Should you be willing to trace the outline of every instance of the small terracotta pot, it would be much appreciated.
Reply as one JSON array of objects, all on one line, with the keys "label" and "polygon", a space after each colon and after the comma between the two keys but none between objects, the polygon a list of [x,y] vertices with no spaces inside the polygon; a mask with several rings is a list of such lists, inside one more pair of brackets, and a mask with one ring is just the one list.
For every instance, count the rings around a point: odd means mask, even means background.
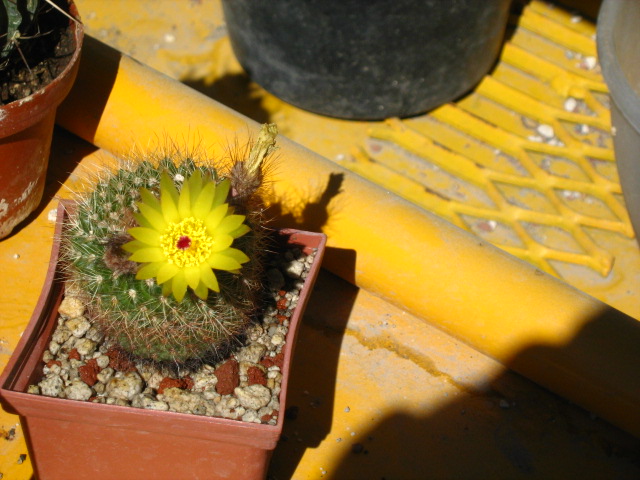
[{"label": "small terracotta pot", "polygon": [[298,303],[291,317],[285,344],[280,399],[280,411],[276,425],[248,423],[235,420],[55,398],[26,393],[28,385],[38,383],[42,377],[42,355],[47,348],[58,317],[58,308],[62,299],[64,287],[58,262],[59,240],[66,211],[62,203],[58,209],[58,218],[49,268],[43,290],[33,315],[0,380],[0,399],[7,410],[19,414],[24,429],[36,479],[93,480],[120,478],[153,479],[259,479],[265,477],[271,455],[282,432],[289,374],[298,328],[312,288],[320,268],[326,241],[324,234],[287,230],[279,231],[283,242],[301,247],[308,254],[313,248],[317,251],[314,262],[300,292]]},{"label": "small terracotta pot", "polygon": [[[69,63],[60,75],[44,88],[27,97],[0,107],[0,239],[6,236],[39,205],[43,195],[56,111],[58,106],[68,94],[76,77],[84,31],[83,25],[72,21],[76,48]],[[70,2],[70,13],[77,17],[77,10],[74,3]]]}]

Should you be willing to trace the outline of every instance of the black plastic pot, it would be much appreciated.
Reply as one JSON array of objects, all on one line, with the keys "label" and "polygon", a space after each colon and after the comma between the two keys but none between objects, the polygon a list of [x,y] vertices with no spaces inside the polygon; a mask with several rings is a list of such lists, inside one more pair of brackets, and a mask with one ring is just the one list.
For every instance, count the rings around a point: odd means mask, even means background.
[{"label": "black plastic pot", "polygon": [[325,115],[351,119],[378,119],[419,114],[452,100],[468,91],[485,75],[497,58],[507,22],[510,0],[222,0],[232,46],[237,58],[253,80],[278,97],[301,108]]}]

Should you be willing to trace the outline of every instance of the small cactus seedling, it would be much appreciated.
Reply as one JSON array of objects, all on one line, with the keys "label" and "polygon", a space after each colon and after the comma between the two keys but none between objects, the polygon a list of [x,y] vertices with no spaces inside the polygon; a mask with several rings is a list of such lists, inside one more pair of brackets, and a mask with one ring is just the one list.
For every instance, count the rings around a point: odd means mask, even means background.
[{"label": "small cactus seedling", "polygon": [[71,213],[63,237],[62,248],[68,287],[86,298],[91,319],[112,341],[134,356],[160,363],[183,364],[208,358],[226,350],[234,338],[245,330],[258,305],[261,284],[264,229],[261,223],[261,203],[257,192],[262,184],[264,160],[274,149],[276,130],[275,125],[265,125],[246,159],[236,161],[225,175],[216,167],[176,154],[132,161],[97,180],[92,191],[79,196],[76,211]]}]

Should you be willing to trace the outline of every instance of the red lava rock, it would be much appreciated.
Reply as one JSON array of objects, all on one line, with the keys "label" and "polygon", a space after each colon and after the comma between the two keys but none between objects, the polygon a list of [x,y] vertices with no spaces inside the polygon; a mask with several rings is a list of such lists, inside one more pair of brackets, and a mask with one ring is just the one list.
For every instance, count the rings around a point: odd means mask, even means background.
[{"label": "red lava rock", "polygon": [[188,376],[185,376],[182,380],[185,386],[184,388],[188,390],[191,390],[194,386],[194,382],[192,378]]},{"label": "red lava rock", "polygon": [[277,301],[276,305],[278,310],[286,310],[288,301],[286,298],[281,298]]},{"label": "red lava rock", "polygon": [[279,324],[283,324],[287,319],[288,318],[284,315],[279,315],[279,314],[275,316]]},{"label": "red lava rock", "polygon": [[71,360],[71,359],[80,360],[81,357],[79,353],[76,348],[71,349],[68,354],[68,359]]},{"label": "red lava rock", "polygon": [[160,383],[157,393],[160,394],[164,393],[164,390],[171,388],[177,388],[181,389],[188,390],[192,388],[194,384],[193,380],[189,377],[185,377],[180,379],[176,379],[169,377],[165,377]]},{"label": "red lava rock", "polygon": [[116,348],[112,347],[105,354],[110,358],[109,366],[115,370],[125,373],[133,372],[137,370],[134,363],[128,358],[126,354]]},{"label": "red lava rock", "polygon": [[283,365],[284,359],[284,354],[285,353],[281,352],[280,353],[273,357],[266,357],[261,360],[260,363],[267,368],[272,367],[270,366],[277,365],[281,370]]},{"label": "red lava rock", "polygon": [[267,377],[265,373],[258,367],[253,366],[248,368],[247,372],[248,380],[248,385],[259,384],[265,386],[267,385]]},{"label": "red lava rock", "polygon": [[51,360],[47,362],[46,365],[49,368],[51,368],[54,364],[60,366],[61,368],[62,364],[60,361],[56,360]]},{"label": "red lava rock", "polygon": [[262,423],[266,423],[270,421],[270,420],[278,415],[278,410],[273,410],[272,413],[264,415],[261,417],[261,421]]},{"label": "red lava rock", "polygon": [[278,296],[281,297],[285,297],[285,296],[287,292],[288,291],[282,290],[281,289],[278,293]]},{"label": "red lava rock", "polygon": [[216,387],[217,394],[228,395],[233,393],[234,389],[239,386],[240,379],[239,378],[239,363],[233,358],[228,360],[214,371],[214,373],[218,380]]},{"label": "red lava rock", "polygon": [[101,370],[97,363],[97,359],[90,359],[85,365],[78,367],[78,371],[79,375],[83,382],[90,386],[94,386],[97,381],[97,375]]}]

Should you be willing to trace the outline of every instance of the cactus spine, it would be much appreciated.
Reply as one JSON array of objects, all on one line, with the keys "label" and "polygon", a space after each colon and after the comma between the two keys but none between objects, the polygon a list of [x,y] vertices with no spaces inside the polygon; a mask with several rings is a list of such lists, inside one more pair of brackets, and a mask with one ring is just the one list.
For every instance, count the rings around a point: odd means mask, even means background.
[{"label": "cactus spine", "polygon": [[[70,214],[62,239],[62,256],[68,287],[86,298],[91,319],[120,348],[136,357],[159,363],[181,365],[194,361],[202,361],[226,351],[235,338],[245,330],[257,308],[260,298],[264,240],[259,191],[262,182],[265,160],[274,150],[276,131],[275,125],[265,125],[246,159],[235,159],[226,173],[219,168],[178,152],[153,156],[137,161],[130,161],[96,180],[91,191],[78,196],[76,210]],[[234,213],[244,215],[246,227],[234,238],[232,247],[248,257],[237,271],[214,270],[220,292],[204,292],[194,284],[181,299],[163,293],[163,286],[154,278],[136,279],[142,264],[129,260],[131,254],[125,251],[133,238],[127,231],[139,226],[141,198],[149,194],[159,200],[163,175],[171,180],[179,193],[194,175],[221,186],[230,181],[229,192],[225,199]]]}]

